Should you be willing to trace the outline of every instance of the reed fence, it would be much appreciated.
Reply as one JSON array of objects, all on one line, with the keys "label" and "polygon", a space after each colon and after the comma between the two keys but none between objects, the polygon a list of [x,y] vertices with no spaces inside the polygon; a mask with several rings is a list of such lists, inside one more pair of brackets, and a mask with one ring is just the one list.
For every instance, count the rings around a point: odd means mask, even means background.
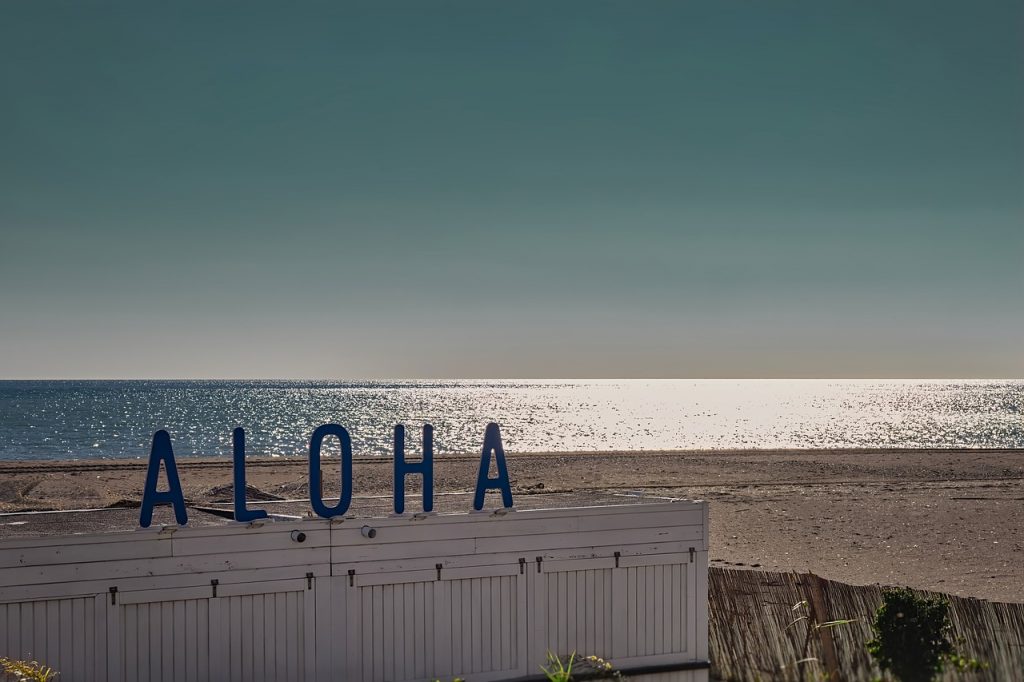
[{"label": "reed fence", "polygon": [[[870,624],[882,598],[882,585],[855,586],[807,574],[711,568],[709,578],[709,644],[713,675],[718,679],[739,681],[772,680],[871,680],[880,675],[865,646],[872,636]],[[949,601],[952,636],[960,653],[988,664],[987,670],[970,673],[944,673],[942,680],[1024,680],[1024,604],[994,602],[942,594]],[[814,624],[849,619],[854,623],[814,629]]]}]

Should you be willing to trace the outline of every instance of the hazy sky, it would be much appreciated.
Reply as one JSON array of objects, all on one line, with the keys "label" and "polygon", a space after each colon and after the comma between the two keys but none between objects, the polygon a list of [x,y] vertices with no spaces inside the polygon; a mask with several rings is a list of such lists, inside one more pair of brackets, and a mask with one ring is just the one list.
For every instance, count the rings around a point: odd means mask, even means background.
[{"label": "hazy sky", "polygon": [[520,1],[91,3],[3,2],[0,27],[0,377],[1024,377],[1024,2],[1013,2],[734,2]]}]

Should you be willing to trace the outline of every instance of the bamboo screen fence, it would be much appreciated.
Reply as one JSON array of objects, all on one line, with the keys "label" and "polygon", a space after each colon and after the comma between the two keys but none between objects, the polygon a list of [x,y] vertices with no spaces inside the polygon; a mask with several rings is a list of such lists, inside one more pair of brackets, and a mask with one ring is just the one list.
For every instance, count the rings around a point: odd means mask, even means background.
[{"label": "bamboo screen fence", "polygon": [[[870,623],[882,599],[882,586],[854,586],[807,574],[711,568],[709,578],[709,643],[713,677],[726,680],[871,680],[879,675],[865,646],[872,637]],[[983,600],[944,595],[949,600],[952,636],[960,653],[988,663],[988,670],[966,674],[947,674],[941,679],[994,680],[1024,679],[1024,604],[990,602]],[[854,623],[814,629],[813,624],[854,618]]]}]

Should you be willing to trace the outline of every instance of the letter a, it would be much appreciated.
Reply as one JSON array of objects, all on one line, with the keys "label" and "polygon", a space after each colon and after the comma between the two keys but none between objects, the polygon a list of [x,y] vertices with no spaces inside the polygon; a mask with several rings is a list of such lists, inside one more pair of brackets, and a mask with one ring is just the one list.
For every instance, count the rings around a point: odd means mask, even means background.
[{"label": "letter a", "polygon": [[[498,423],[489,423],[486,428],[482,454],[474,501],[474,509],[478,511],[483,509],[485,493],[487,489],[497,489],[501,491],[504,508],[509,508],[513,506],[513,500]],[[490,465],[490,454],[493,450],[498,474],[494,479],[488,477]]]},{"label": "letter a", "polygon": [[[151,524],[154,506],[158,504],[171,504],[174,509],[177,523],[183,526],[187,524],[187,513],[183,494],[176,468],[170,437],[167,431],[159,430],[154,435],[148,467],[140,513],[140,526],[147,529]],[[157,491],[158,480],[161,460],[167,471],[169,490],[162,492]]]}]

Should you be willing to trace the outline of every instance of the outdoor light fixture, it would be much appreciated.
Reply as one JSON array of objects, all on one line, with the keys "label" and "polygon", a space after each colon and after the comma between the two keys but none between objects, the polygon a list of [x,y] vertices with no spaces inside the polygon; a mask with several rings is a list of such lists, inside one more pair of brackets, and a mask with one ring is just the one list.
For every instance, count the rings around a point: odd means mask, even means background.
[{"label": "outdoor light fixture", "polygon": [[293,530],[290,535],[291,538],[294,542],[301,543],[305,542],[306,539],[306,535],[303,531]]},{"label": "outdoor light fixture", "polygon": [[361,529],[361,533],[363,537],[371,539],[375,538],[377,533],[376,529],[368,525],[364,525]]}]

